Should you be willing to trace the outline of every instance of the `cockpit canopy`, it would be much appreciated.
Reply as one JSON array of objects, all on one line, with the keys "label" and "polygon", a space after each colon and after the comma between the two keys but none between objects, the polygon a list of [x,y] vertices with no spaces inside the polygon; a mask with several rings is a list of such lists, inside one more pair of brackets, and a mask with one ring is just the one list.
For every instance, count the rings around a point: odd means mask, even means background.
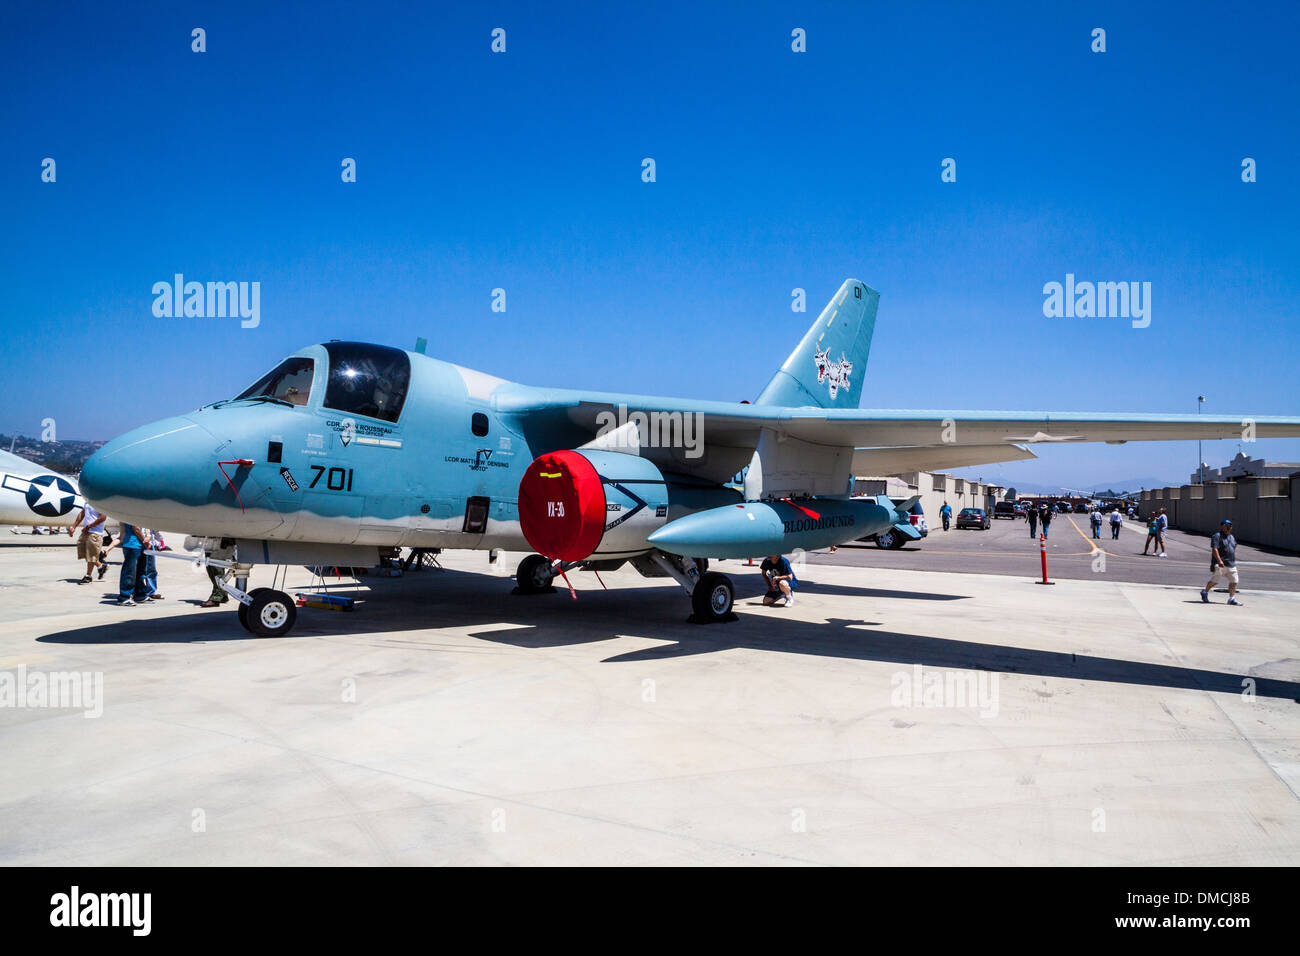
[{"label": "cockpit canopy", "polygon": [[237,396],[235,400],[267,397],[301,406],[306,405],[310,395],[314,373],[315,362],[312,358],[296,356],[286,359],[251,386]]},{"label": "cockpit canopy", "polygon": [[[365,343],[349,342],[330,342],[323,345],[329,357],[323,408],[395,423],[399,418],[410,383],[410,361],[406,353],[398,349]],[[301,406],[306,405],[310,399],[316,363],[312,357],[294,356],[285,360],[239,395],[236,400],[264,397]]]}]

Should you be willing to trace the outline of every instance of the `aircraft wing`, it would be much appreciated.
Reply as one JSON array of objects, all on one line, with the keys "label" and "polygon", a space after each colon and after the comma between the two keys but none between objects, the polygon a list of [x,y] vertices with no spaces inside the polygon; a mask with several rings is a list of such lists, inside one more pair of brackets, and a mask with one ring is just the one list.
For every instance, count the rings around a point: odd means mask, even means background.
[{"label": "aircraft wing", "polygon": [[1034,453],[1020,444],[994,445],[990,444],[963,446],[952,444],[941,445],[855,448],[852,459],[852,474],[860,476],[887,476],[923,471],[940,471],[956,468],[1037,458]]},{"label": "aircraft wing", "polygon": [[981,465],[1037,457],[1025,446],[1051,443],[1237,439],[1300,437],[1300,417],[1275,416],[1005,411],[833,409],[687,400],[506,385],[494,392],[491,400],[500,412],[516,416],[524,427],[543,427],[574,447],[641,414],[654,432],[655,420],[676,428],[672,416],[691,416],[692,424],[681,436],[698,442],[698,449],[665,447],[643,437],[642,455],[671,463],[674,468],[715,480],[725,480],[747,465],[765,431],[780,445],[795,439],[793,448],[853,449],[853,472],[860,474],[890,474]]}]

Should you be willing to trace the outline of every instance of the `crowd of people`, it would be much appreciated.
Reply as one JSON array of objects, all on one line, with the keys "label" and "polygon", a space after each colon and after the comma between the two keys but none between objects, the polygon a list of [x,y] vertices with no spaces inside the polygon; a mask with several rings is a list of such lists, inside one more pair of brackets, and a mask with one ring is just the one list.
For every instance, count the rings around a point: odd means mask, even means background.
[{"label": "crowd of people", "polygon": [[122,555],[117,604],[125,607],[162,600],[164,595],[158,592],[156,558],[150,551],[160,551],[167,547],[160,531],[121,522],[118,541],[113,539],[107,528],[108,517],[86,502],[68,530],[69,536],[77,537],[77,558],[85,563],[85,573],[78,583],[82,585],[103,579],[109,567],[107,557],[115,547]]},{"label": "crowd of people", "polygon": [[[1235,597],[1240,579],[1236,565],[1236,541],[1232,534],[1232,520],[1224,519],[1210,541],[1212,578],[1200,592],[1202,602],[1209,603],[1209,596],[1218,583],[1226,583],[1229,595],[1228,604],[1238,606],[1243,603]],[[762,561],[761,570],[767,590],[762,603],[769,606],[782,602],[787,607],[793,605],[793,590],[798,583],[788,560],[780,555],[770,555]],[[1114,507],[1107,516],[1094,504],[1088,514],[1093,539],[1101,539],[1103,527],[1109,523],[1112,540],[1119,540],[1125,517],[1137,518],[1136,510],[1130,505],[1126,508]],[[1165,545],[1169,521],[1166,509],[1160,507],[1146,522],[1147,536],[1142,555],[1167,556]],[[1041,532],[1042,538],[1047,540],[1055,510],[1044,502],[1035,507],[1029,506],[1025,511],[1030,538],[1037,540]],[[944,531],[950,530],[953,509],[945,499],[939,511]]]}]

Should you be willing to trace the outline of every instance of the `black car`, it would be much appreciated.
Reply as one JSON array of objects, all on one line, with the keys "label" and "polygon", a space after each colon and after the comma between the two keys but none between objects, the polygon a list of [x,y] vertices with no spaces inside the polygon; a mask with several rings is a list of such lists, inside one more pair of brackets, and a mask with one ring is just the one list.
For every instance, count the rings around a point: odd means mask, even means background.
[{"label": "black car", "polygon": [[995,519],[1000,518],[1017,519],[1018,515],[1015,504],[1011,502],[996,502],[993,515]]},{"label": "black car", "polygon": [[973,528],[979,530],[990,530],[992,518],[982,509],[976,508],[963,508],[956,518],[956,526],[958,530],[965,528]]}]

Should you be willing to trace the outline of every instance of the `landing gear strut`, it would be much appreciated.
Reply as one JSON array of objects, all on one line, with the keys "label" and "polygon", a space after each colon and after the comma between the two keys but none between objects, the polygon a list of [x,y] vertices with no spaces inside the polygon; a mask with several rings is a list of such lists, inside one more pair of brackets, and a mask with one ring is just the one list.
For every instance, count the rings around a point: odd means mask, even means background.
[{"label": "landing gear strut", "polygon": [[690,620],[695,623],[715,623],[733,620],[734,588],[728,576],[717,572],[703,572],[707,565],[707,560],[684,558],[653,551],[650,556],[659,567],[678,582],[690,596],[694,613]]},{"label": "landing gear strut", "polygon": [[[283,591],[267,588],[248,589],[248,579],[254,565],[236,560],[228,548],[213,552],[205,551],[197,558],[188,558],[162,551],[148,551],[151,555],[185,560],[194,565],[196,571],[206,567],[220,568],[222,573],[214,578],[216,585],[237,602],[237,618],[244,628],[255,635],[265,637],[278,637],[288,633],[296,621],[297,606],[293,598]],[[222,554],[221,558],[213,557],[211,553]]]}]

